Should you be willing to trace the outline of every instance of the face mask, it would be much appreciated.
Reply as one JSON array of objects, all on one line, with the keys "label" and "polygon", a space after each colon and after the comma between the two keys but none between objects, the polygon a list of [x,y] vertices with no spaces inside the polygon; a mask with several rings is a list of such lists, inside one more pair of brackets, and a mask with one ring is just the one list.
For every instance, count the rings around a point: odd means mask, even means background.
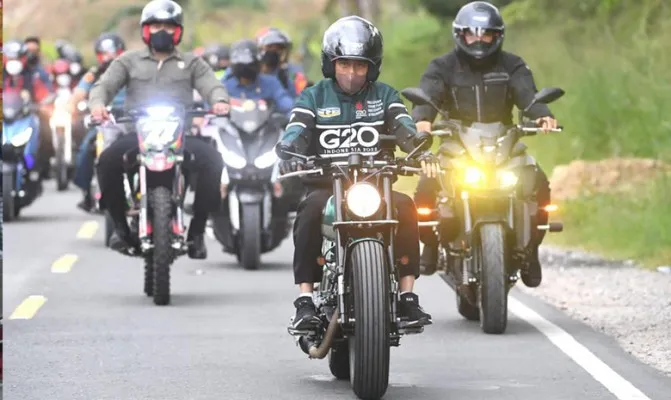
[{"label": "face mask", "polygon": [[27,61],[26,61],[29,66],[34,66],[38,64],[39,62],[39,55],[35,53],[31,52],[30,51],[27,55]]},{"label": "face mask", "polygon": [[149,43],[152,49],[159,52],[169,52],[174,49],[173,34],[169,33],[165,30],[161,30],[151,34]]},{"label": "face mask", "polygon": [[247,79],[253,81],[257,78],[259,72],[257,67],[253,65],[236,65],[233,70],[234,76],[240,79],[241,78]]},{"label": "face mask", "polygon": [[262,62],[269,67],[274,69],[275,68],[279,66],[280,62],[280,55],[278,52],[270,51],[266,51],[263,56],[262,58]]},{"label": "face mask", "polygon": [[336,80],[340,88],[345,92],[349,94],[354,94],[358,92],[362,89],[366,82],[366,75],[344,74],[336,74]]}]

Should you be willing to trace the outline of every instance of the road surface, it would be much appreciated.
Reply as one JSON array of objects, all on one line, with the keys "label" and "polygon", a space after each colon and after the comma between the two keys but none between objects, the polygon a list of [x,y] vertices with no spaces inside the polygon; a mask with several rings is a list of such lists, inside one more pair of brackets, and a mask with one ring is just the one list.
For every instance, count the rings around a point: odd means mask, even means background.
[{"label": "road surface", "polygon": [[[111,252],[102,245],[102,218],[84,214],[76,208],[77,192],[58,193],[48,184],[45,196],[24,211],[18,221],[5,224],[4,303],[5,352],[4,393],[7,400],[87,400],[336,399],[354,399],[348,382],[333,381],[325,360],[308,360],[285,331],[296,293],[291,272],[291,239],[275,252],[261,257],[265,265],[258,271],[245,271],[236,265],[234,257],[222,254],[216,242],[208,238],[209,258],[203,262],[181,257],[172,269],[172,305],[158,308],[142,292],[142,261]],[[416,291],[435,322],[423,334],[402,338],[401,347],[392,349],[390,386],[384,399],[550,400],[601,399],[671,399],[671,380],[625,354],[615,342],[554,309],[516,291],[513,296],[508,331],[500,336],[482,334],[477,323],[464,321],[456,312],[453,292],[438,275],[419,279]]]}]

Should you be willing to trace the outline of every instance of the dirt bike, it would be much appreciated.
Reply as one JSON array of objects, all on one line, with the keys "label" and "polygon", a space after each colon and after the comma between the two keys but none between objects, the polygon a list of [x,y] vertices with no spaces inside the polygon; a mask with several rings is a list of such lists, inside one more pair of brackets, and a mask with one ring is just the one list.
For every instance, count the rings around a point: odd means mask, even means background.
[{"label": "dirt bike", "polygon": [[[302,350],[312,358],[323,359],[328,354],[331,373],[338,379],[349,379],[356,395],[363,399],[377,399],[383,396],[388,387],[391,346],[399,346],[401,335],[423,333],[424,326],[407,326],[397,315],[399,290],[394,238],[398,223],[393,200],[392,182],[396,176],[421,172],[411,157],[427,144],[423,143],[403,159],[374,160],[373,156],[356,153],[345,155],[347,161],[334,161],[328,158],[307,157],[284,150],[284,153],[307,161],[307,169],[280,175],[278,179],[320,174],[333,180],[333,194],[324,207],[322,223],[322,250],[319,265],[323,266],[323,277],[315,296],[315,303],[322,323],[316,331],[296,331],[289,327],[289,333],[295,336]],[[380,140],[395,140],[393,135],[380,135]]]},{"label": "dirt bike", "polygon": [[169,105],[157,105],[128,111],[126,116],[116,119],[112,118],[113,123],[127,123],[134,122],[140,149],[134,149],[124,154],[124,190],[129,209],[127,213],[131,234],[138,237],[140,245],[140,253],[130,250],[130,255],[143,257],[145,264],[144,291],[147,296],[152,296],[156,305],[167,305],[170,301],[170,268],[176,258],[187,253],[188,249],[183,213],[184,197],[187,188],[182,163],[190,161],[193,155],[184,152],[184,132],[187,119],[208,115],[207,111],[188,111],[181,107]]},{"label": "dirt bike", "polygon": [[[466,126],[459,121],[449,119],[420,88],[409,88],[400,92],[413,103],[432,106],[447,120],[436,122],[432,135],[441,138],[440,154],[444,176],[440,179],[441,189],[436,209],[418,209],[420,227],[431,227],[439,239],[438,268],[445,271],[449,282],[455,291],[459,313],[468,320],[479,320],[484,333],[499,334],[505,332],[507,324],[507,295],[518,279],[518,272],[525,273],[528,265],[532,228],[553,232],[561,232],[564,226],[558,221],[539,226],[536,221],[539,212],[552,210],[552,205],[545,206],[545,210],[539,210],[534,187],[537,162],[526,153],[526,146],[519,141],[522,137],[536,135],[541,129],[533,122],[525,121],[524,115],[536,103],[551,103],[565,93],[560,88],[545,88],[538,92],[529,106],[519,112],[520,125],[508,127],[501,123],[476,123]],[[561,132],[563,128],[559,127],[552,132]]]}]

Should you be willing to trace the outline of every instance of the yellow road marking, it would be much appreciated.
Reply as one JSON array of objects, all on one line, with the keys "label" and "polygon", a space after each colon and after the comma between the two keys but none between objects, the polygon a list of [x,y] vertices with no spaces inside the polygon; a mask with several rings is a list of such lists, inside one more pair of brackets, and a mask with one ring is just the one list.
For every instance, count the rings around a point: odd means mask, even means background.
[{"label": "yellow road marking", "polygon": [[98,228],[98,222],[96,221],[88,221],[82,225],[77,234],[77,238],[80,239],[92,239],[95,234]]},{"label": "yellow road marking", "polygon": [[74,264],[78,260],[78,256],[74,254],[66,254],[58,259],[53,263],[51,268],[51,272],[56,273],[65,273],[69,272]]},{"label": "yellow road marking", "polygon": [[46,297],[38,295],[32,295],[25,299],[15,310],[10,317],[10,319],[31,319],[37,312],[47,300]]}]

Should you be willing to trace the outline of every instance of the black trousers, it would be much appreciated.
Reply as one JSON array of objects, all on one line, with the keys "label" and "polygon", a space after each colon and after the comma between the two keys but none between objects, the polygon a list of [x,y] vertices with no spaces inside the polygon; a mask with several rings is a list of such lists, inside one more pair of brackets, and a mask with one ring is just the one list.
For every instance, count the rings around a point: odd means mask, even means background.
[{"label": "black trousers", "polygon": [[[188,175],[197,173],[194,204],[194,215],[189,228],[189,236],[204,234],[207,219],[210,213],[218,210],[220,202],[220,181],[223,168],[223,161],[219,152],[213,147],[201,139],[185,135],[184,150],[193,155],[195,159],[184,162],[183,166]],[[125,217],[126,207],[124,195],[123,180],[123,156],[126,152],[139,147],[137,136],[133,133],[129,133],[120,138],[101,153],[97,168],[99,183],[102,195],[101,203],[108,211],[119,227],[126,226]]]},{"label": "black trousers", "polygon": [[[529,192],[524,194],[535,193],[539,208],[550,204],[550,188],[549,181],[544,171],[538,165],[534,168],[527,168],[522,171],[521,182],[532,182],[531,187],[522,189]],[[418,207],[422,207],[435,208],[438,194],[440,190],[440,184],[436,178],[431,179],[422,174],[415,192],[414,199]],[[431,228],[420,228],[420,239],[426,245],[437,245],[438,240]],[[541,244],[546,232],[532,229],[533,235],[531,244],[537,246]],[[549,217],[547,212],[541,209],[537,215],[537,225],[547,224]],[[459,231],[459,227],[441,227],[443,234],[447,233],[447,240],[451,240],[449,236],[456,236]]]},{"label": "black trousers", "polygon": [[[321,254],[322,237],[321,232],[321,225],[322,211],[332,193],[332,189],[317,189],[311,191],[303,201],[299,204],[293,233],[295,246],[294,255],[294,278],[296,284],[320,282],[322,277],[322,269],[318,266],[317,261]],[[405,265],[399,265],[399,277],[412,275],[419,278],[419,241],[417,215],[415,205],[410,196],[394,191],[394,200],[397,212],[398,226],[395,242],[396,247],[395,252],[397,258],[407,257],[409,262]]]}]

